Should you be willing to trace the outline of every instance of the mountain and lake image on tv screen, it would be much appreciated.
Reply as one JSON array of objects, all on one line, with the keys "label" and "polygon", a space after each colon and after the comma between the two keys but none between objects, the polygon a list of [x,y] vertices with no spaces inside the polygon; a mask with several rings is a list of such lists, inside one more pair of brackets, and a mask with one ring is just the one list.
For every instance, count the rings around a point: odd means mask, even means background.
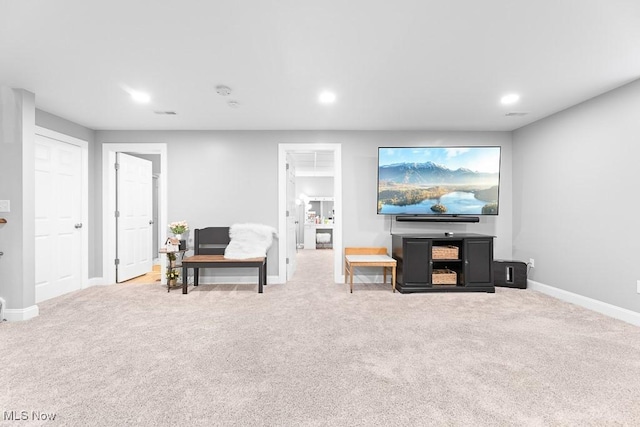
[{"label": "mountain and lake image on tv screen", "polygon": [[403,215],[498,215],[500,160],[500,147],[469,146],[467,147],[380,147],[378,154],[378,203],[377,210],[378,214]]}]

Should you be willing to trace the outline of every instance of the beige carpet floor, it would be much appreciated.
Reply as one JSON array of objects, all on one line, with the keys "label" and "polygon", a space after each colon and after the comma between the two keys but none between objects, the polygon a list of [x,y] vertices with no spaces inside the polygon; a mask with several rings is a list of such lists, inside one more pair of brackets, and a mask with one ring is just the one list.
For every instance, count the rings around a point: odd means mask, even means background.
[{"label": "beige carpet floor", "polygon": [[[259,295],[256,285],[209,285],[191,289],[187,296],[176,290],[169,293],[159,284],[124,284],[89,288],[39,304],[40,316],[29,321],[0,324],[0,409],[1,425],[117,426],[130,425],[153,426],[387,426],[442,425],[453,426],[640,425],[640,328],[528,290],[499,288],[495,294],[393,294],[387,284],[356,284],[352,295],[346,285],[333,283],[331,275],[332,251],[300,251],[297,274],[287,285],[270,285]],[[41,422],[33,419],[39,414],[55,414],[54,421]],[[7,419],[26,415],[27,420],[18,422]]]}]

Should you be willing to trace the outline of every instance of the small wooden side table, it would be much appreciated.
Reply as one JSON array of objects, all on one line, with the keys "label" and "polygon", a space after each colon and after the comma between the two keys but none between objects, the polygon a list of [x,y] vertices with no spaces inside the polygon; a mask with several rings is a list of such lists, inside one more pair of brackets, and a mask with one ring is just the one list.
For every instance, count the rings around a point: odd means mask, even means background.
[{"label": "small wooden side table", "polygon": [[[171,271],[176,270],[179,272],[182,268],[181,262],[187,249],[181,249],[177,251],[167,252],[165,248],[160,248],[159,253],[164,253],[167,257],[167,265],[165,271],[165,278],[167,278],[167,292],[170,292],[171,286],[172,288],[171,281],[167,277]],[[180,287],[181,285],[176,278],[173,287]],[[175,255],[175,260],[170,259],[172,254]]]},{"label": "small wooden side table", "polygon": [[355,267],[383,267],[384,282],[386,283],[387,269],[391,271],[391,281],[393,292],[395,292],[396,284],[396,271],[397,261],[393,258],[387,255],[386,247],[376,247],[372,248],[366,247],[360,247],[356,248],[345,248],[345,284],[349,278],[350,288],[350,292],[353,293],[353,273]]}]

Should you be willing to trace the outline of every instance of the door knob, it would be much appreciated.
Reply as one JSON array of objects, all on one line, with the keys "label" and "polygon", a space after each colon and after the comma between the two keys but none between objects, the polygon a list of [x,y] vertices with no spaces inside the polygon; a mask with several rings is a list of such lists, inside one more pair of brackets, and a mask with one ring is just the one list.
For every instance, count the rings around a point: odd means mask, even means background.
[{"label": "door knob", "polygon": [[77,229],[78,229],[82,228],[83,224],[81,223],[77,223],[73,226]]},{"label": "door knob", "polygon": [[154,221],[153,220],[149,220],[149,225],[155,224],[154,223]]}]

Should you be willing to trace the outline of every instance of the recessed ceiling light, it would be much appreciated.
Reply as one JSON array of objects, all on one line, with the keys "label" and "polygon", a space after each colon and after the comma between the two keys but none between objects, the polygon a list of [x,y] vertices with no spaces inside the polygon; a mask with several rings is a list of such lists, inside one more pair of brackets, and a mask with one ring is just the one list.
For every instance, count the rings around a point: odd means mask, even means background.
[{"label": "recessed ceiling light", "polygon": [[515,103],[520,99],[520,96],[519,95],[514,93],[515,94],[510,94],[506,95],[501,98],[501,103],[505,105],[507,105]]},{"label": "recessed ceiling light", "polygon": [[130,94],[133,100],[139,103],[146,103],[150,102],[150,95],[146,93],[138,91],[131,91]]},{"label": "recessed ceiling light", "polygon": [[324,91],[320,93],[318,98],[319,102],[325,104],[329,104],[335,102],[336,98],[336,94],[332,92],[328,91]]}]

